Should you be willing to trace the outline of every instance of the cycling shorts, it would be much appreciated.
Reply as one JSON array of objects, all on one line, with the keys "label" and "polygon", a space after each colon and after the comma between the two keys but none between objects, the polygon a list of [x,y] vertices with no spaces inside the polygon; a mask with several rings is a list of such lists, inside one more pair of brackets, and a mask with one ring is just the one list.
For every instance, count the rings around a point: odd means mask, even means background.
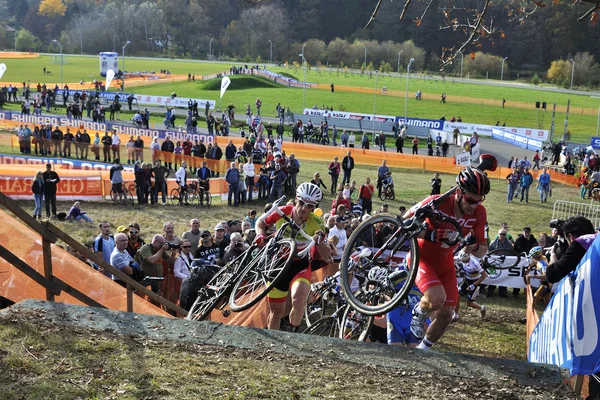
[{"label": "cycling shorts", "polygon": [[275,287],[269,292],[267,297],[269,302],[281,303],[285,302],[289,291],[293,284],[297,282],[304,282],[310,286],[311,276],[312,271],[311,270],[308,257],[304,257],[304,258],[292,260],[290,268]]},{"label": "cycling shorts", "polygon": [[112,189],[113,193],[123,193],[122,184],[123,183],[113,183],[112,185]]},{"label": "cycling shorts", "polygon": [[408,321],[400,315],[396,315],[392,316],[392,312],[388,314],[387,329],[387,343],[390,345],[398,343],[403,344],[407,346],[412,345],[417,345],[422,341],[413,335],[410,329],[411,311],[405,311],[409,316]]},{"label": "cycling shorts", "polygon": [[445,257],[443,255],[436,260],[430,260],[420,257],[419,264],[419,268],[415,283],[423,295],[430,288],[436,286],[443,286],[446,294],[446,299],[443,305],[453,307],[457,304],[458,298],[458,291],[456,274],[456,270],[453,263],[452,253],[448,253]]}]

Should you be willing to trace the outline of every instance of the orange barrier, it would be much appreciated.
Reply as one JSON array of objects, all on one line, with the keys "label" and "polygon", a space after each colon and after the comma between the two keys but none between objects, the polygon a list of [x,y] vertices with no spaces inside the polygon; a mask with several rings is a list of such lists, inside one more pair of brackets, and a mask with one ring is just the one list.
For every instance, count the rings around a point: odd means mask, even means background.
[{"label": "orange barrier", "polygon": [[[127,296],[124,288],[90,266],[56,245],[52,245],[52,274],[109,309],[127,311]],[[0,244],[41,274],[44,275],[44,265],[42,253],[42,245],[40,235],[33,231],[2,210],[0,210],[0,218],[3,222],[3,229],[0,233]],[[30,298],[46,300],[46,290],[22,272],[0,257],[0,295],[16,302]],[[170,315],[137,296],[133,296],[133,306],[134,312],[169,317]],[[86,305],[62,290],[60,295],[56,296],[54,301],[80,305]]]},{"label": "orange barrier", "polygon": [[0,58],[20,59],[25,58],[38,58],[40,57],[39,53],[25,52],[3,52],[1,53],[0,54]]}]

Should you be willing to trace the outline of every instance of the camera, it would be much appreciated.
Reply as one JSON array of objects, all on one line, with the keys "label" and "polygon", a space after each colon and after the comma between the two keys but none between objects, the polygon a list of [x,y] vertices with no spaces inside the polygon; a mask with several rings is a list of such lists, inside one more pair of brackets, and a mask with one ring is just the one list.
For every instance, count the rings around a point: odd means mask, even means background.
[{"label": "camera", "polygon": [[172,250],[173,249],[179,249],[181,248],[181,244],[167,242],[168,248],[168,249]]}]

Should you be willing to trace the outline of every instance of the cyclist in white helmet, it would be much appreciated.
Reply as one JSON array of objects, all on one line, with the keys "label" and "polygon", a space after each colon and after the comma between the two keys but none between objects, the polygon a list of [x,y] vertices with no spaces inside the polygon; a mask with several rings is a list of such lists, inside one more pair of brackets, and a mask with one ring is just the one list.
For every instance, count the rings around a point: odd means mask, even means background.
[{"label": "cyclist in white helmet", "polygon": [[[302,321],[306,304],[307,295],[310,290],[311,269],[308,255],[302,258],[294,257],[289,271],[273,289],[268,293],[268,299],[270,311],[267,322],[268,329],[279,330],[281,318],[285,317],[286,307],[286,299],[289,291],[291,291],[291,310],[289,314],[290,323],[295,331]],[[319,187],[311,183],[302,183],[296,190],[295,204],[286,205],[279,208],[281,212],[288,216],[304,230],[308,235],[312,236],[318,246],[325,238],[325,229],[323,221],[313,213],[322,199],[323,195]],[[268,225],[276,224],[277,230],[285,222],[277,212],[274,212],[264,218],[260,218],[257,222],[256,227],[257,236],[255,240],[261,246],[264,242]],[[304,250],[311,242],[302,236],[295,237],[297,244],[297,252]]]}]

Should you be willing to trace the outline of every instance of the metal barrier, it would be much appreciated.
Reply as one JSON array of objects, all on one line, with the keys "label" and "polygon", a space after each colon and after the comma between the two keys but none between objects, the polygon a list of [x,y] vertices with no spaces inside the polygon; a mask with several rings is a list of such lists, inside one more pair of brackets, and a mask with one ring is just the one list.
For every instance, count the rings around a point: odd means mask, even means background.
[{"label": "metal barrier", "polygon": [[587,203],[558,200],[554,203],[552,219],[561,219],[565,220],[571,217],[578,216],[582,216],[590,220],[594,226],[600,226],[600,203],[594,201]]}]

